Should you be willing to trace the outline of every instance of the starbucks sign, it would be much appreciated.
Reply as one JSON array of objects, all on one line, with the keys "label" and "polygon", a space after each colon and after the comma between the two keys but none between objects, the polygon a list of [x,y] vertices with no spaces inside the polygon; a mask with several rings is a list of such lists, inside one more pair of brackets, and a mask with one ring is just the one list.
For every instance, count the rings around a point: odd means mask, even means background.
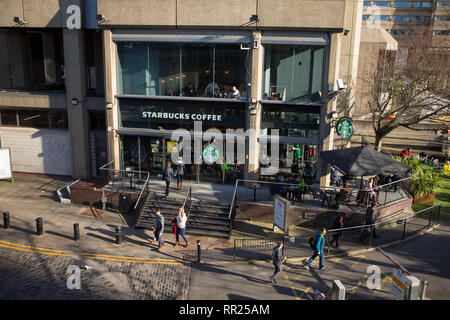
[{"label": "starbucks sign", "polygon": [[342,118],[338,121],[337,126],[337,132],[338,136],[343,137],[341,138],[347,139],[351,137],[354,133],[354,128],[353,121],[349,118]]},{"label": "starbucks sign", "polygon": [[219,158],[219,151],[216,145],[212,144],[209,144],[203,148],[203,152],[202,153],[204,161],[208,164],[212,164],[218,160]]}]

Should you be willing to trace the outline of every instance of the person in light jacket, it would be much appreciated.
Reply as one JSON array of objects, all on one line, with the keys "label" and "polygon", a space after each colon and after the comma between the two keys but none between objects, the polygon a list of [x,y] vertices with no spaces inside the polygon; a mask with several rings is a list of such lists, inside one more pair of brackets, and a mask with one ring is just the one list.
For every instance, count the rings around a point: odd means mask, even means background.
[{"label": "person in light jacket", "polygon": [[176,243],[173,245],[176,246],[179,244],[179,236],[181,235],[184,240],[186,244],[185,246],[186,248],[189,246],[189,242],[185,235],[185,232],[187,217],[184,211],[184,207],[180,207],[182,208],[179,208],[179,212],[177,218],[176,239]]}]

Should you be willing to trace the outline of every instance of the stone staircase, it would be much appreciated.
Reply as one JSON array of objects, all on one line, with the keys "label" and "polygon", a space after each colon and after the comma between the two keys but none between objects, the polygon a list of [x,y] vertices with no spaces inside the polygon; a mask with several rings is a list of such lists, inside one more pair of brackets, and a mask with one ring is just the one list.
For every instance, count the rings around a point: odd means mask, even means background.
[{"label": "stone staircase", "polygon": [[[186,225],[186,234],[190,235],[223,238],[229,239],[231,232],[229,215],[230,209],[229,205],[193,200],[187,204],[185,208],[188,218]],[[135,228],[153,229],[155,219],[155,211],[160,208],[161,213],[164,217],[165,221],[165,233],[170,233],[173,225],[171,222],[178,214],[178,210],[183,204],[183,200],[163,197],[149,197],[138,214],[137,220]]]}]

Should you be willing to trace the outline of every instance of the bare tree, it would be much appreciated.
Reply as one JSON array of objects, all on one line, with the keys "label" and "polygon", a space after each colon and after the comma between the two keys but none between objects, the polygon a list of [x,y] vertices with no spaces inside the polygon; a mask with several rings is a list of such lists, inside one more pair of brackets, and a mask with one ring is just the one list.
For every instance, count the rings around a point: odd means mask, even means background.
[{"label": "bare tree", "polygon": [[448,123],[443,123],[450,115],[450,88],[449,84],[450,66],[450,51],[448,46],[437,45],[430,33],[425,31],[417,31],[399,41],[399,49],[397,53],[390,51],[381,51],[378,67],[374,74],[370,97],[368,103],[370,108],[373,127],[375,134],[375,148],[380,151],[383,138],[398,127],[404,127],[415,130],[425,130],[418,128],[417,124],[425,120],[432,121],[437,121],[434,130],[447,127]]}]

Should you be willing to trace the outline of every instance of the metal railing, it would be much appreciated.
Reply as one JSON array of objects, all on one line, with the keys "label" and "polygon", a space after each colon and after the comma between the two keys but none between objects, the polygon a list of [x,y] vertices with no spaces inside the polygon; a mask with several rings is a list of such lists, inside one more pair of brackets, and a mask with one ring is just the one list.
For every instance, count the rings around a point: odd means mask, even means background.
[{"label": "metal railing", "polygon": [[[429,228],[439,223],[441,202],[431,207],[424,209],[401,218],[394,218],[373,224],[357,226],[339,229],[329,229],[325,237],[324,252],[325,256],[330,257],[340,254],[379,246],[396,241],[401,241],[411,236]],[[284,241],[283,253],[287,258],[304,257],[311,256],[313,252],[308,240],[317,232],[305,230],[301,235],[293,237],[285,237],[277,239],[234,239],[234,247],[233,260],[270,260],[272,251],[278,241]],[[374,226],[376,230],[377,237],[373,237]],[[335,236],[338,236],[338,243],[334,242]],[[331,244],[337,244],[333,247]]]},{"label": "metal railing", "polygon": [[[186,216],[188,216],[190,212],[191,208],[192,200],[192,182],[191,182],[187,192],[185,196],[185,198],[183,202],[182,208],[184,209]],[[188,209],[185,208],[188,207]]]},{"label": "metal railing", "polygon": [[232,200],[231,202],[230,209],[228,217],[229,223],[229,230],[230,230],[228,239],[230,239],[232,231],[232,227],[233,227],[236,210],[237,191],[239,179],[237,179],[235,184],[235,188],[233,194]]},{"label": "metal railing", "polygon": [[293,203],[303,203],[308,202],[309,204],[336,209],[341,205],[345,205],[353,210],[357,207],[367,207],[370,203],[372,191],[375,194],[379,205],[383,206],[409,197],[406,181],[412,178],[410,177],[373,188],[373,191],[367,189],[347,188],[342,187],[299,184],[250,180],[237,179],[236,181],[229,218],[231,216],[233,205],[238,201],[261,202],[268,202],[273,201],[275,195],[279,194],[285,197]]},{"label": "metal railing", "polygon": [[[103,189],[120,192],[127,192],[134,193],[139,192],[139,196],[133,208],[135,213],[140,212],[146,200],[149,193],[150,173],[145,171],[121,170],[114,169],[109,167],[114,163],[114,159],[99,168],[99,171],[104,178],[104,184]],[[110,196],[111,198],[114,194]]]}]

